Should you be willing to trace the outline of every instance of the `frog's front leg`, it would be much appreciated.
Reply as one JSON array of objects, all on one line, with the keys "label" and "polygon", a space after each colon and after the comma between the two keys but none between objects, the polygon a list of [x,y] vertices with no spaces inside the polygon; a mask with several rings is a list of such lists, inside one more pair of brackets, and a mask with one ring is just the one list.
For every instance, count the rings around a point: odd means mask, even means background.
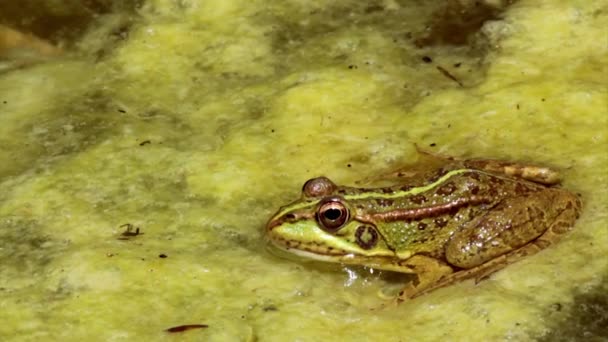
[{"label": "frog's front leg", "polygon": [[407,284],[399,293],[398,301],[402,301],[408,298],[412,298],[419,295],[434,284],[453,273],[453,268],[446,264],[446,263],[431,257],[422,255],[415,255],[400,263],[400,265],[409,269],[416,274],[416,278]]},{"label": "frog's front leg", "polygon": [[504,161],[492,160],[477,160],[473,159],[463,161],[463,163],[466,167],[481,170],[504,174],[508,176],[516,177],[528,180],[534,182],[547,185],[554,185],[560,183],[560,177],[559,172],[550,168],[538,166]]}]

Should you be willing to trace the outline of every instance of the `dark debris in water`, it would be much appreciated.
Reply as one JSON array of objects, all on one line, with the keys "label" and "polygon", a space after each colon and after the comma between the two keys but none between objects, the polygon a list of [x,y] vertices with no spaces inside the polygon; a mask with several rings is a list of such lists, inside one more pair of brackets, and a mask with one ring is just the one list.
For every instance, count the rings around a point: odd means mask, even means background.
[{"label": "dark debris in water", "polygon": [[125,227],[125,229],[120,235],[117,240],[128,240],[137,236],[142,235],[145,233],[141,232],[139,227],[135,227],[132,223],[127,223],[122,225],[121,224],[120,228]]},{"label": "dark debris in water", "polygon": [[278,308],[274,305],[266,305],[268,306],[264,306],[263,309],[264,312],[274,311],[278,311]]},{"label": "dark debris in water", "polygon": [[172,327],[165,330],[166,332],[173,333],[177,333],[186,331],[194,329],[201,329],[208,328],[208,324],[184,324],[186,325],[181,325]]}]

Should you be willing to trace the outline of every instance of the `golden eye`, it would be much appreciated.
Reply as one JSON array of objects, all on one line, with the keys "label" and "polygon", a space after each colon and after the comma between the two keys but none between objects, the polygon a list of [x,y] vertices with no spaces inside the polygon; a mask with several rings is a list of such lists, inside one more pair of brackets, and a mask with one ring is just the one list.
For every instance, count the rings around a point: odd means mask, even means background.
[{"label": "golden eye", "polygon": [[317,214],[317,220],[321,227],[325,230],[329,232],[334,232],[340,229],[348,221],[349,217],[349,212],[345,205],[342,203],[340,198],[329,198],[324,201],[319,207]]}]

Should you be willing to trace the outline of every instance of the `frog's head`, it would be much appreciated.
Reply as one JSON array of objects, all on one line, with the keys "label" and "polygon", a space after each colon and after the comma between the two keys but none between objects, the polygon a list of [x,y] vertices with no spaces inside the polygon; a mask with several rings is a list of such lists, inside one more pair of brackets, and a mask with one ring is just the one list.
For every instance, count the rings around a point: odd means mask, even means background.
[{"label": "frog's head", "polygon": [[359,207],[359,213],[353,204],[353,200],[359,200],[365,196],[360,189],[339,187],[326,177],[319,177],[307,181],[303,186],[301,198],[281,208],[269,221],[266,227],[266,236],[270,242],[281,249],[300,256],[318,260],[370,266],[375,268],[399,271],[403,271],[402,267],[398,265],[400,259],[394,251],[390,249],[382,234],[371,220],[367,219],[363,209]]}]

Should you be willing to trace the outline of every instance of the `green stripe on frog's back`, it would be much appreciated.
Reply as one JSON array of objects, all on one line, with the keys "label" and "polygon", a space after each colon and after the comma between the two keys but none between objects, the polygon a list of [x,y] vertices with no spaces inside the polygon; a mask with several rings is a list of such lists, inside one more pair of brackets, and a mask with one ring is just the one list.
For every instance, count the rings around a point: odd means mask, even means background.
[{"label": "green stripe on frog's back", "polygon": [[382,190],[387,188],[379,188],[378,191],[372,191],[375,189],[366,189],[363,192],[355,194],[342,196],[347,200],[376,199],[374,198],[391,199],[407,196],[416,195],[430,190],[443,183],[450,178],[457,175],[472,171],[471,169],[456,169],[448,172],[437,180],[436,181],[426,185],[412,188],[407,190],[398,190],[390,192],[383,192]]},{"label": "green stripe on frog's back", "polygon": [[[373,199],[377,198],[380,199],[389,199],[400,198],[406,196],[410,196],[422,193],[430,190],[442,184],[451,177],[473,171],[481,172],[477,170],[467,169],[456,169],[448,172],[435,181],[426,185],[405,190],[399,190],[388,192],[382,192],[388,188],[368,189],[361,189],[362,191],[352,194],[346,194],[342,196],[346,201],[352,200]],[[308,201],[295,205],[288,205],[275,216],[277,217],[281,216],[290,211],[303,209],[313,207],[319,203],[321,199],[316,199]]]}]

